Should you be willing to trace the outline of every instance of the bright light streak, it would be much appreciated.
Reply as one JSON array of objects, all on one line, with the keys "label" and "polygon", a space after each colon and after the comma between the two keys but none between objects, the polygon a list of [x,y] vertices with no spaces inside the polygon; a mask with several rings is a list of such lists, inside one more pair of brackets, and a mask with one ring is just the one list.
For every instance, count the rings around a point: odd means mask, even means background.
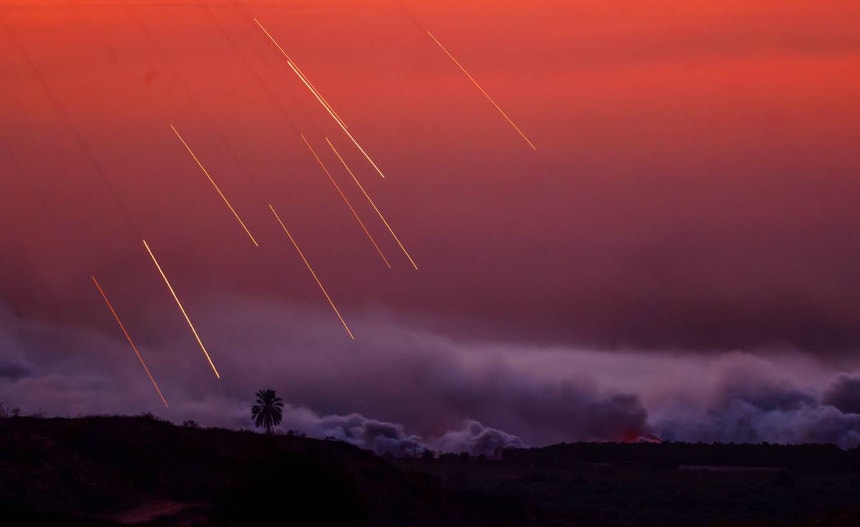
[{"label": "bright light streak", "polygon": [[299,134],[322,169],[326,174],[348,207],[378,253],[389,270],[391,266],[381,249],[351,204],[347,197],[343,192],[331,174],[303,134]]},{"label": "bright light streak", "polygon": [[432,34],[429,30],[426,30],[429,36],[446,54],[471,81],[507,121],[515,130],[529,145],[533,150],[537,150],[535,146],[521,130],[508,116],[496,102],[492,98],[456,59]]},{"label": "bright light streak", "polygon": [[116,321],[125,337],[139,360],[157,393],[166,408],[170,408],[158,385],[155,380],[138,349],[108,298],[96,278],[92,275],[92,279],[99,292]]},{"label": "bright light streak", "polygon": [[352,178],[387,228],[392,236],[411,263],[415,270],[419,270],[417,265],[403,244],[393,230],[381,212],[377,207],[362,185],[336,149],[330,140],[326,136],[326,141],[334,152]]},{"label": "bright light streak", "polygon": [[299,254],[314,279],[346,331],[350,339],[354,340],[354,336],[343,318],[329,295],[295,240],[271,204],[268,205],[273,214]]},{"label": "bright light streak", "polygon": [[213,186],[248,236],[254,245],[258,247],[259,245],[245,224],[227,198],[215,182],[209,173],[195,154],[190,147],[182,137],[175,127],[171,123],[170,127],[185,147],[194,160]]},{"label": "bright light streak", "polygon": [[184,317],[196,340],[204,354],[217,378],[221,379],[221,377],[212,360],[200,337],[172,286],[153,253],[145,240],[142,241],[146,249],[174,299],[179,309]]},{"label": "bright light streak", "polygon": [[299,67],[295,62],[291,60],[291,62],[295,69],[302,78],[306,81],[309,86],[319,97],[324,105],[330,110],[337,122],[338,122],[345,128],[349,128],[346,124],[340,117],[334,109],[328,102],[325,98],[319,91],[311,82],[310,80]]},{"label": "bright light streak", "polygon": [[345,124],[339,118],[332,109],[325,101],[320,94],[303,74],[295,65],[285,51],[274,38],[255,17],[254,20],[260,28],[274,44],[287,60],[289,66],[322,105],[358,149],[370,163],[379,175],[384,179],[386,177],[379,168],[348,130]]}]

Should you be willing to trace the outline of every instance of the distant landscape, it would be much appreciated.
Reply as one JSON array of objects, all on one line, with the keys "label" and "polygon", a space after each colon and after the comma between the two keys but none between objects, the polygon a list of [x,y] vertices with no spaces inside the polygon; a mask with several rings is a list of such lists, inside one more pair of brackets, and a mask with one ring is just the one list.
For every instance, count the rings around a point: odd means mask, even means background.
[{"label": "distant landscape", "polygon": [[9,416],[0,420],[0,508],[5,525],[117,526],[207,526],[252,525],[295,524],[295,518],[313,519],[308,525],[373,526],[688,526],[846,526],[860,523],[860,449],[843,450],[831,445],[636,443],[569,443],[530,449],[505,449],[490,457],[425,452],[415,457],[380,456],[339,441],[313,439],[294,434],[270,434],[201,427],[191,420],[179,426],[149,415],[54,418]]},{"label": "distant landscape", "polygon": [[693,1],[689,0],[341,0],[0,0],[0,526],[173,527],[859,527],[860,520],[860,0]]}]

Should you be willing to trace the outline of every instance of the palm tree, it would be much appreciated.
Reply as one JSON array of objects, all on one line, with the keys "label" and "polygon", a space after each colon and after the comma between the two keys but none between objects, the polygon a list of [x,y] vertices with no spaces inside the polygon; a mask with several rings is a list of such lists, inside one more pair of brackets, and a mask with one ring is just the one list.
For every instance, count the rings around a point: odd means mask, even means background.
[{"label": "palm tree", "polygon": [[257,399],[256,404],[252,406],[251,413],[257,427],[266,429],[266,433],[271,434],[274,427],[281,423],[284,405],[281,398],[276,396],[275,391],[271,389],[259,390],[256,395]]}]

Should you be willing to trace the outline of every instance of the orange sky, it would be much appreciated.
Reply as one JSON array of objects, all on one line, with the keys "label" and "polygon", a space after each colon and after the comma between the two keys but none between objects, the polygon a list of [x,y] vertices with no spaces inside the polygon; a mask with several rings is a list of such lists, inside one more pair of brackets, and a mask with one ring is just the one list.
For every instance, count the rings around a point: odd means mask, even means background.
[{"label": "orange sky", "polygon": [[[4,299],[27,314],[79,321],[102,308],[91,294],[90,273],[100,274],[126,312],[165,309],[165,319],[174,315],[138,239],[145,235],[158,249],[192,305],[215,293],[263,296],[325,308],[316,288],[265,207],[272,200],[335,296],[349,311],[377,307],[434,320],[437,328],[496,337],[561,339],[610,346],[754,346],[780,339],[803,346],[839,347],[853,343],[860,318],[860,287],[849,279],[860,254],[856,238],[860,128],[860,5],[853,1],[663,2],[403,2],[380,2],[239,2],[266,25],[330,102],[389,178],[382,181],[304,88],[258,29],[228,2],[0,2],[0,87],[3,229],[0,286]],[[395,268],[384,269],[348,212],[297,136],[305,133],[371,225]],[[415,274],[327,148],[323,136],[332,137],[416,258],[422,270]],[[167,125],[175,124],[261,240],[256,251]],[[533,153],[419,27],[431,29],[539,148]],[[824,333],[840,335],[839,342],[817,344]],[[105,175],[100,176],[82,146],[91,151]]]}]

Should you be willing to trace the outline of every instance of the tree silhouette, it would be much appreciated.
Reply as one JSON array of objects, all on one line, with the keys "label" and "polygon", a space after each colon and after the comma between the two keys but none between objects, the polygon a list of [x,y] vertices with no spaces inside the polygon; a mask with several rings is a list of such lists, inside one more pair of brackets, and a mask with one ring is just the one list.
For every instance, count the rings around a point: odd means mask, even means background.
[{"label": "tree silhouette", "polygon": [[257,427],[261,428],[265,428],[267,433],[271,434],[274,427],[281,423],[283,411],[283,402],[281,398],[276,396],[275,391],[271,389],[259,390],[256,395],[257,399],[256,404],[252,406],[251,413]]}]

